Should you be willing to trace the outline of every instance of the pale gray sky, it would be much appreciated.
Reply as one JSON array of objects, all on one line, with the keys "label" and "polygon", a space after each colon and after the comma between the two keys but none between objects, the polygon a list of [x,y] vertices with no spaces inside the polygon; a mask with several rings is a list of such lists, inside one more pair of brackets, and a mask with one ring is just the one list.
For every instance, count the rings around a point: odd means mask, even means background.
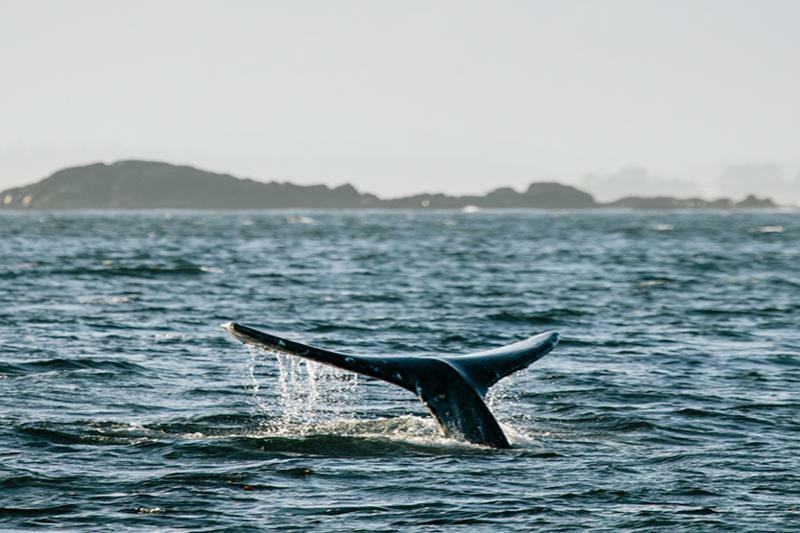
[{"label": "pale gray sky", "polygon": [[800,0],[408,1],[82,1],[0,0],[0,189],[37,180],[64,166],[131,158],[159,159],[266,180],[338,184],[349,181],[363,190],[389,196],[425,191],[481,193],[503,184],[520,188],[532,181],[555,180],[585,186],[605,199],[635,189],[663,192],[740,195],[767,184],[789,200],[800,201]]}]

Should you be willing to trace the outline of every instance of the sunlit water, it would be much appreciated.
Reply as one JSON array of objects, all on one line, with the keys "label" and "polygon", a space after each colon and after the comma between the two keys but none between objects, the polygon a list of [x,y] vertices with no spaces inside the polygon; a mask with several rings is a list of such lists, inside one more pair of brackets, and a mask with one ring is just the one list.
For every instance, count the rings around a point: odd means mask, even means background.
[{"label": "sunlit water", "polygon": [[[216,529],[437,530],[465,528],[517,530],[548,529],[792,530],[800,527],[800,215],[793,213],[561,213],[459,212],[15,213],[0,215],[0,528],[56,526],[73,530]],[[442,438],[419,400],[399,388],[281,355],[248,350],[218,326],[232,319],[326,348],[357,353],[462,353],[503,345],[551,328],[562,332],[562,343],[546,358],[498,385],[488,400],[516,447],[499,451]]]}]

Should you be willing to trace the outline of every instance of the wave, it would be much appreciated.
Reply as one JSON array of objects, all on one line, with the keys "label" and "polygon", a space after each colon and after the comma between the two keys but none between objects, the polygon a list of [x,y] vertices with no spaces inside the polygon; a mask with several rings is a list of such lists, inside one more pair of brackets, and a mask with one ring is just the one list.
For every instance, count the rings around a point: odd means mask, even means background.
[{"label": "wave", "polygon": [[200,276],[210,273],[209,269],[200,265],[195,265],[188,262],[182,262],[171,265],[148,265],[114,266],[103,268],[85,267],[59,271],[52,271],[51,274],[59,274],[73,276],[88,275],[106,277],[124,277],[153,278],[179,276]]},{"label": "wave", "polygon": [[0,517],[4,516],[25,517],[47,516],[65,514],[76,512],[79,506],[72,504],[63,504],[59,505],[36,507],[0,507]]},{"label": "wave", "polygon": [[536,312],[512,311],[502,311],[497,313],[489,314],[486,318],[497,321],[512,323],[537,324],[558,324],[567,321],[585,316],[589,314],[585,311],[579,309],[561,308],[557,308]]},{"label": "wave", "polygon": [[55,358],[33,361],[0,363],[0,375],[23,375],[59,371],[87,370],[85,369],[103,370],[126,374],[153,375],[153,371],[141,365],[129,361],[89,358]]}]

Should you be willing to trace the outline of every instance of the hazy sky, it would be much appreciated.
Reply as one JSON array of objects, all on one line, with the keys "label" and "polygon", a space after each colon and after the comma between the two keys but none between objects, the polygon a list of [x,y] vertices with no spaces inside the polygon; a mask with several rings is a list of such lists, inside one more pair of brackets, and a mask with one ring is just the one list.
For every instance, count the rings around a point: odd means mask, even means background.
[{"label": "hazy sky", "polygon": [[557,180],[587,187],[605,198],[629,191],[740,195],[763,187],[797,201],[800,195],[800,1],[755,0],[431,1],[110,1],[0,1],[0,189],[37,180],[64,166],[131,158],[159,159],[266,180],[338,184],[345,182],[385,196],[424,191],[484,192],[502,184],[521,188],[532,181]]}]

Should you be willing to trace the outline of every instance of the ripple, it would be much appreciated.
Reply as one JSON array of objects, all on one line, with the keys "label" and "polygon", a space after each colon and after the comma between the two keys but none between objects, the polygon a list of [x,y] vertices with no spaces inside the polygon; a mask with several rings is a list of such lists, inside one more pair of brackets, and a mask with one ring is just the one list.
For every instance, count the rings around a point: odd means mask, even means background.
[{"label": "ripple", "polygon": [[[0,527],[10,530],[52,527],[68,530],[441,530],[792,530],[798,515],[800,345],[797,213],[549,213],[485,210],[479,216],[454,212],[308,212],[315,224],[289,223],[286,212],[41,213],[0,217],[0,459]],[[226,337],[217,324],[233,319],[305,339],[312,344],[361,353],[466,353],[523,339],[548,328],[561,331],[562,341],[552,355],[501,382],[491,396],[493,409],[514,447],[498,451],[441,437],[430,415],[414,395],[374,380],[308,379],[308,367],[298,366],[292,382],[281,385],[276,360],[251,353]]]}]

